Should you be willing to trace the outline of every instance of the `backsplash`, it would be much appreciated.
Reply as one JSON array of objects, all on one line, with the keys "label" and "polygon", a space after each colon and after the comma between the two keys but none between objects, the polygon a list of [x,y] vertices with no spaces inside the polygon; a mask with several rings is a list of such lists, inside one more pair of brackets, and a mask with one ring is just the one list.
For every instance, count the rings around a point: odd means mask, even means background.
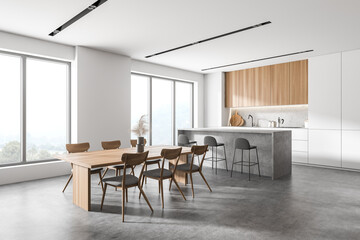
[{"label": "backsplash", "polygon": [[238,110],[238,114],[242,116],[245,121],[244,126],[251,127],[251,119],[252,118],[248,119],[249,114],[253,116],[255,126],[259,126],[263,127],[269,121],[277,121],[279,117],[284,119],[284,123],[280,126],[287,127],[304,127],[304,121],[308,119],[308,105],[296,105],[292,106],[278,106],[256,107],[231,108],[229,118]]}]

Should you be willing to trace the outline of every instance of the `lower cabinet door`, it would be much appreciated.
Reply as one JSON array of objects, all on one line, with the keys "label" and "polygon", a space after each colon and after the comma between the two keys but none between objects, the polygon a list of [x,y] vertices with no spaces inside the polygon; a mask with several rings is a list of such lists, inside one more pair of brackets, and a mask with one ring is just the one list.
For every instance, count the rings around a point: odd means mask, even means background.
[{"label": "lower cabinet door", "polygon": [[360,131],[343,131],[342,134],[342,166],[343,168],[347,168],[360,169]]},{"label": "lower cabinet door", "polygon": [[309,132],[309,163],[314,164],[337,167],[341,167],[341,130],[315,130],[311,129]]},{"label": "lower cabinet door", "polygon": [[299,152],[293,151],[292,154],[292,162],[299,163],[308,163],[308,153],[306,152]]}]

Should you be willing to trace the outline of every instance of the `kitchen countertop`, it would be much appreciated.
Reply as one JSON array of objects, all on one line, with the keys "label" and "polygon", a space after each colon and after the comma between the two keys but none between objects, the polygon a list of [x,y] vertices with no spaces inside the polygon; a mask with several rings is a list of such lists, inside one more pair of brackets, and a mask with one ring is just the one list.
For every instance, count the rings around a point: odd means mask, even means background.
[{"label": "kitchen countertop", "polygon": [[177,129],[180,131],[206,131],[225,132],[236,132],[251,133],[270,134],[278,132],[289,131],[295,129],[306,129],[304,128],[287,128],[283,127],[279,128],[270,128],[250,127],[234,127],[228,126],[230,127],[219,127],[199,128],[195,128]]}]

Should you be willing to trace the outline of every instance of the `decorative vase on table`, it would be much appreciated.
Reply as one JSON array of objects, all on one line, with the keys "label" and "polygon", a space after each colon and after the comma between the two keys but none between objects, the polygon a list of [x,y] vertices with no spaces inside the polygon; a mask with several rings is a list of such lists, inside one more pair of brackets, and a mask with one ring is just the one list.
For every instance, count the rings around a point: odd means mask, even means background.
[{"label": "decorative vase on table", "polygon": [[143,152],[144,152],[144,137],[139,136],[137,140],[136,148],[138,153]]},{"label": "decorative vase on table", "polygon": [[148,131],[149,130],[148,127],[146,115],[142,115],[137,123],[133,126],[132,131],[136,136],[138,136],[136,147],[137,152],[144,152],[144,137]]}]

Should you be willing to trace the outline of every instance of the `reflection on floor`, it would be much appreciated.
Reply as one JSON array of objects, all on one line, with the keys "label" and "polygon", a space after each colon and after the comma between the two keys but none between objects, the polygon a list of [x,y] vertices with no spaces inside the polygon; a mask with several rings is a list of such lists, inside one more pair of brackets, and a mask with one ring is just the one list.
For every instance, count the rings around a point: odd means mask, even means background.
[{"label": "reflection on floor", "polygon": [[181,186],[188,200],[184,201],[175,187],[168,191],[168,182],[165,183],[165,209],[161,210],[161,202],[157,182],[149,180],[144,189],[154,209],[153,215],[143,199],[138,200],[138,189],[129,189],[129,202],[126,206],[125,224],[121,222],[121,192],[109,188],[105,200],[103,212],[99,212],[101,197],[101,187],[96,184],[97,178],[92,176],[92,212],[86,212],[72,204],[72,185],[63,194],[61,190],[68,176],[9,185],[0,186],[0,239],[8,240],[23,239],[78,239],[198,239],[359,239],[360,229],[360,173],[301,166],[293,166],[293,176],[274,181],[267,178],[252,177],[252,181],[248,183],[246,174],[235,173],[231,179],[228,172],[219,169],[217,176],[210,168],[204,169],[204,173],[214,193],[209,192],[199,175],[194,175],[195,187],[195,199],[191,197],[191,186]]}]

